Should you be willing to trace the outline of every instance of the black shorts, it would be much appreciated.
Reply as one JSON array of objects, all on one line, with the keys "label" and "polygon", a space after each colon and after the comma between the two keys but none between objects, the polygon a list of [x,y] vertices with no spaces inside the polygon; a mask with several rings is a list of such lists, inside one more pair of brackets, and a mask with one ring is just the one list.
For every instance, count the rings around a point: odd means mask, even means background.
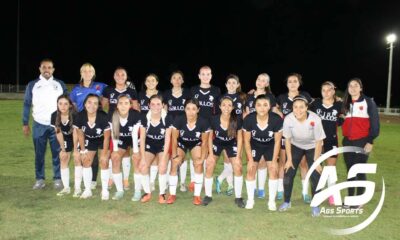
[{"label": "black shorts", "polygon": [[103,149],[103,143],[104,141],[103,136],[102,138],[90,139],[86,138],[85,141],[85,148],[89,151],[97,151],[99,149]]},{"label": "black shorts", "polygon": [[126,150],[130,147],[132,146],[132,138],[130,137],[123,137],[125,138],[120,138],[118,141],[118,148],[120,148]]},{"label": "black shorts", "polygon": [[192,142],[178,141],[178,148],[182,149],[185,153],[189,150],[190,152],[194,147],[199,146],[203,143],[201,141],[197,142]]},{"label": "black shorts", "polygon": [[145,149],[146,152],[149,152],[155,155],[164,151],[164,144],[146,144]]},{"label": "black shorts", "polygon": [[261,146],[256,146],[252,145],[252,156],[255,162],[259,162],[261,160],[262,156],[264,156],[264,160],[267,161],[272,161],[274,148],[274,144],[271,144],[271,146],[267,145]]},{"label": "black shorts", "polygon": [[220,156],[223,150],[225,150],[229,158],[232,158],[237,156],[237,145],[236,143],[231,145],[226,145],[215,143],[213,143],[213,154],[216,156]]},{"label": "black shorts", "polygon": [[[331,138],[329,139],[324,139],[323,144],[323,153],[325,153],[333,149],[333,148],[337,148],[338,146],[338,142],[337,138]],[[336,155],[330,156],[333,158],[337,158],[338,156]]]},{"label": "black shorts", "polygon": [[71,138],[67,137],[64,136],[64,147],[66,152],[71,152],[73,148],[73,140],[71,136]]}]

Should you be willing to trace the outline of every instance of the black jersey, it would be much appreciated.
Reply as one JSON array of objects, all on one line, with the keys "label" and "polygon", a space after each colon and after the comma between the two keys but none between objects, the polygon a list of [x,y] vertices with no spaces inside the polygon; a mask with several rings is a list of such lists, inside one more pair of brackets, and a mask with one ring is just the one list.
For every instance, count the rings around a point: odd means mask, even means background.
[{"label": "black jersey", "polygon": [[[128,111],[128,116],[126,119],[120,118],[119,129],[119,136],[115,139],[121,139],[130,138],[132,137],[132,133],[134,126],[138,125],[142,125],[142,115],[137,111],[132,109]],[[112,129],[113,126],[112,121],[112,116],[110,116],[109,119],[109,123]]]},{"label": "black jersey", "polygon": [[183,142],[187,142],[192,144],[196,144],[200,142],[201,142],[201,134],[209,131],[210,129],[209,125],[210,126],[209,122],[205,119],[199,116],[196,122],[194,127],[190,129],[188,126],[187,121],[186,115],[181,115],[183,116],[179,116],[174,120],[173,125],[173,127],[178,130],[179,130],[179,136],[178,141]]},{"label": "black jersey", "polygon": [[118,97],[121,95],[126,95],[133,100],[137,100],[138,97],[136,92],[134,89],[130,88],[126,88],[125,90],[121,91],[116,89],[115,87],[108,86],[104,89],[103,93],[103,97],[108,99],[109,103],[109,108],[108,112],[110,116],[114,111],[117,105]]},{"label": "black jersey", "polygon": [[[144,114],[146,114],[149,110],[149,101],[151,96],[147,96],[146,93],[146,91],[142,91],[138,93],[138,98],[140,105],[140,112]],[[157,94],[161,94],[160,90],[159,92],[158,90]]]},{"label": "black jersey", "polygon": [[[70,121],[72,121],[72,125],[74,120],[76,118],[76,114],[73,114],[72,119],[70,119],[65,123],[61,122],[60,125],[60,130],[63,135],[65,141],[68,137],[68,139],[72,139],[72,126],[71,124],[70,126]],[[56,128],[56,123],[57,111],[56,111],[52,113],[51,118],[51,123],[50,125],[55,128]]]},{"label": "black jersey", "polygon": [[166,103],[167,103],[168,107],[168,115],[170,115],[174,120],[178,115],[182,115],[186,112],[184,112],[184,107],[185,101],[191,97],[190,91],[187,89],[182,89],[182,95],[178,97],[175,97],[172,93],[172,89],[169,89],[163,93],[163,98]]},{"label": "black jersey", "polygon": [[[256,96],[254,94],[250,94],[249,96],[248,94],[246,105],[249,109],[249,113],[251,113],[255,112],[255,102]],[[271,93],[267,93],[265,94],[270,100],[270,107],[271,109],[277,105],[277,102],[275,96]]]},{"label": "black jersey", "polygon": [[153,125],[147,118],[145,115],[142,115],[143,122],[142,126],[146,128],[146,145],[159,145],[164,144],[165,135],[166,131],[168,128],[172,128],[172,125],[173,121],[171,116],[167,114],[164,119],[161,119],[159,123],[157,125]]},{"label": "black jersey", "polygon": [[92,125],[89,124],[88,119],[87,113],[85,110],[77,114],[76,121],[74,121],[74,127],[75,127],[82,130],[85,136],[85,139],[94,140],[103,139],[104,132],[111,129],[108,122],[108,118],[107,114],[103,111],[99,110],[96,115],[95,123]]},{"label": "black jersey", "polygon": [[328,107],[324,105],[322,100],[320,99],[316,99],[312,104],[309,109],[314,112],[321,118],[324,131],[327,138],[337,138],[337,126],[342,124],[342,120],[339,116],[341,112],[342,106],[342,102],[338,101],[333,103],[333,105]]},{"label": "black jersey", "polygon": [[249,114],[244,120],[243,125],[243,129],[247,132],[251,132],[251,144],[255,146],[263,146],[267,145],[274,144],[274,133],[282,131],[283,127],[283,121],[281,117],[275,113],[269,111],[268,121],[267,125],[263,129],[258,125],[257,120],[257,114],[255,113]]},{"label": "black jersey", "polygon": [[[234,110],[237,115],[242,115],[244,106],[243,107],[244,103],[241,101],[240,96],[238,93],[233,94],[229,94],[227,93],[222,96],[224,97],[229,97],[233,100],[233,104]],[[215,107],[219,110],[216,112],[220,113],[218,106]]]},{"label": "black jersey", "polygon": [[[218,144],[225,145],[235,144],[236,142],[236,138],[232,138],[228,136],[228,129],[224,129],[221,124],[221,115],[216,115],[211,118],[211,128],[214,132],[215,139],[213,141]],[[242,119],[239,115],[237,118],[237,127],[236,131],[242,129]]]},{"label": "black jersey", "polygon": [[[277,99],[277,101],[284,116],[288,115],[289,114],[292,112],[293,103],[293,99],[291,98],[289,98],[288,93],[284,93],[286,94],[280,94]],[[305,97],[308,101],[311,104],[313,100],[309,93],[305,91],[299,91],[299,95],[301,95]]]},{"label": "black jersey", "polygon": [[193,87],[192,86],[191,91],[192,97],[198,100],[200,105],[200,109],[199,114],[201,117],[208,118],[211,116],[216,114],[216,109],[218,106],[218,102],[221,95],[221,92],[219,88],[215,86],[211,85],[211,87],[206,89],[202,88],[198,85]]}]

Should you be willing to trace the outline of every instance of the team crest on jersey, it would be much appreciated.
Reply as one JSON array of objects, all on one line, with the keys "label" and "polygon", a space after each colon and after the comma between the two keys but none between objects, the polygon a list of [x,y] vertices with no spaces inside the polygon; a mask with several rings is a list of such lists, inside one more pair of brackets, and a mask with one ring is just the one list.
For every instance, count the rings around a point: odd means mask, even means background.
[{"label": "team crest on jersey", "polygon": [[242,107],[242,103],[238,102],[237,104],[237,108],[241,109]]},{"label": "team crest on jersey", "polygon": [[287,102],[284,102],[283,104],[283,108],[286,108],[287,106]]},{"label": "team crest on jersey", "polygon": [[172,100],[168,100],[168,105],[171,106],[172,104]]},{"label": "team crest on jersey", "polygon": [[268,131],[268,133],[269,137],[273,137],[274,132],[272,131]]},{"label": "team crest on jersey", "polygon": [[196,132],[195,135],[196,133],[196,138],[200,138],[201,134],[201,132]]},{"label": "team crest on jersey", "polygon": [[186,99],[182,99],[182,104],[185,104]]},{"label": "team crest on jersey", "polygon": [[160,134],[163,135],[165,134],[165,129],[163,128],[160,129]]},{"label": "team crest on jersey", "polygon": [[85,132],[86,128],[85,126],[82,126],[82,131]]},{"label": "team crest on jersey", "polygon": [[145,104],[145,100],[144,99],[140,101],[141,105],[143,106]]},{"label": "team crest on jersey", "polygon": [[249,106],[252,107],[253,105],[253,101],[249,101]]},{"label": "team crest on jersey", "polygon": [[180,136],[183,136],[184,134],[184,130],[180,130]]},{"label": "team crest on jersey", "polygon": [[213,101],[214,99],[214,97],[210,95],[209,97],[209,101]]},{"label": "team crest on jersey", "polygon": [[99,134],[97,135],[101,134],[102,130],[101,128],[96,128],[96,134]]},{"label": "team crest on jersey", "polygon": [[110,98],[114,98],[114,95],[116,94],[112,93],[110,94]]},{"label": "team crest on jersey", "polygon": [[128,129],[129,132],[132,132],[133,131],[133,127],[131,126],[129,126]]},{"label": "team crest on jersey", "polygon": [[252,133],[252,137],[254,137],[256,133],[256,130],[252,130],[251,133]]},{"label": "team crest on jersey", "polygon": [[334,109],[332,112],[332,115],[336,116],[338,112],[336,112],[338,111]]},{"label": "team crest on jersey", "polygon": [[195,94],[194,98],[197,99],[198,99],[199,95],[200,94]]},{"label": "team crest on jersey", "polygon": [[54,90],[58,90],[58,87],[55,83],[53,86]]}]

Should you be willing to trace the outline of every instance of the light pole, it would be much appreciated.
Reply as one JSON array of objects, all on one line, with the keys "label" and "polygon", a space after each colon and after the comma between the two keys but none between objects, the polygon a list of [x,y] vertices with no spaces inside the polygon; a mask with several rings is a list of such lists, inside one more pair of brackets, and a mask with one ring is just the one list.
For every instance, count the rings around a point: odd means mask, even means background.
[{"label": "light pole", "polygon": [[396,40],[396,35],[392,33],[393,34],[389,34],[386,38],[387,42],[390,46],[389,47],[390,52],[389,57],[389,63],[388,82],[387,95],[386,106],[386,111],[385,111],[388,115],[390,106],[391,90],[392,71],[392,67],[393,49],[393,44]]}]

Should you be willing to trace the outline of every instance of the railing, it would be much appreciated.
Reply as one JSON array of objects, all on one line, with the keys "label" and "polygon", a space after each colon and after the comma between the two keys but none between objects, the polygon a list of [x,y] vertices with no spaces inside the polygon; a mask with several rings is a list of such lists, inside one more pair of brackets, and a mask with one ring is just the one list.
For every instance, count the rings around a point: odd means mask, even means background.
[{"label": "railing", "polygon": [[381,108],[378,108],[379,113],[381,113],[385,115],[400,116],[400,108],[389,108],[387,112],[387,109],[383,107],[379,107]]},{"label": "railing", "polygon": [[15,86],[17,85],[7,84],[0,84],[0,93],[23,93],[25,91],[26,87],[26,85],[19,85],[19,87]]}]

